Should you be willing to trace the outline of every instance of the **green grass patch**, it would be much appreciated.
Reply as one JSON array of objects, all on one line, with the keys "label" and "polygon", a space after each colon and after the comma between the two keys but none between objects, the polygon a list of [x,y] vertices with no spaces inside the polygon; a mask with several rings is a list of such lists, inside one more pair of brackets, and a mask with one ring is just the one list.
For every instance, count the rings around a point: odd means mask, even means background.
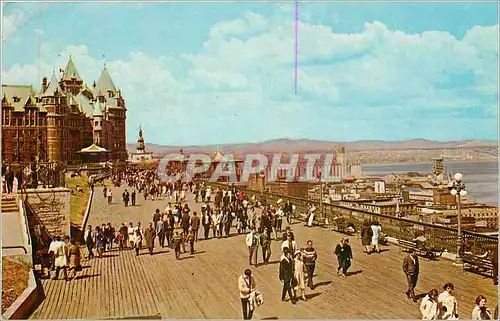
[{"label": "green grass patch", "polygon": [[[90,196],[90,188],[87,183],[88,183],[88,177],[84,176],[77,177],[66,177],[66,187],[72,191],[70,198],[70,210],[71,224],[79,227],[82,225],[89,196]],[[83,190],[84,191],[77,191],[77,185]]]}]

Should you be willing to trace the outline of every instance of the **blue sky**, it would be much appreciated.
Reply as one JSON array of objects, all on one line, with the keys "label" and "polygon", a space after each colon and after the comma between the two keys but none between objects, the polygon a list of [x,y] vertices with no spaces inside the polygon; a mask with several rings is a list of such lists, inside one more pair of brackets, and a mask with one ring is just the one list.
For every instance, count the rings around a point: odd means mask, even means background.
[{"label": "blue sky", "polygon": [[97,79],[105,61],[115,83],[123,91],[128,107],[127,136],[129,142],[135,141],[139,125],[145,127],[146,141],[168,145],[188,145],[262,141],[280,138],[305,138],[338,141],[349,141],[365,139],[400,140],[419,138],[439,140],[480,139],[498,140],[498,8],[496,3],[344,3],[300,3],[298,93],[294,94],[294,5],[290,3],[7,3],[3,9],[2,83],[34,84],[38,89],[42,78],[63,67],[71,54],[79,72],[90,85]]}]

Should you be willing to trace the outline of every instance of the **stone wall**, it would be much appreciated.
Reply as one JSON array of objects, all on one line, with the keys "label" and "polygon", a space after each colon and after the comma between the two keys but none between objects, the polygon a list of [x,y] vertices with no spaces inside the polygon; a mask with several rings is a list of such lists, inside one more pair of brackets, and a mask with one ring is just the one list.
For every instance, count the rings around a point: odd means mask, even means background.
[{"label": "stone wall", "polygon": [[27,201],[49,233],[53,236],[59,236],[70,235],[70,196],[71,190],[64,188],[54,188],[50,189],[30,189],[26,190],[27,197]]}]

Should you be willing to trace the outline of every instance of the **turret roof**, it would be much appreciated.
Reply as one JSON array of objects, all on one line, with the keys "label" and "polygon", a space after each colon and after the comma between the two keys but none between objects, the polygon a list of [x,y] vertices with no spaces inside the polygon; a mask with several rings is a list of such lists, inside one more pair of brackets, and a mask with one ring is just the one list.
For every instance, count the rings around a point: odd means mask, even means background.
[{"label": "turret roof", "polygon": [[71,56],[70,56],[69,60],[63,74],[62,79],[63,80],[70,80],[74,78],[77,80],[81,81],[83,80],[81,76],[79,74],[75,66]]}]

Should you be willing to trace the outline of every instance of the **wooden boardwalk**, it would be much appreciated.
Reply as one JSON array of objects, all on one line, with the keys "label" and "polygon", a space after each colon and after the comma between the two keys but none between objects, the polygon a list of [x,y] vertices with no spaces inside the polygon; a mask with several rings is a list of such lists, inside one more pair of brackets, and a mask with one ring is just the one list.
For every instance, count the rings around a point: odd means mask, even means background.
[{"label": "wooden boardwalk", "polygon": [[[166,318],[184,318],[241,319],[241,305],[238,295],[237,278],[248,265],[247,249],[245,245],[245,236],[241,235],[223,239],[202,240],[195,245],[196,251],[195,255],[183,254],[181,261],[175,261],[173,251],[157,247],[152,257],[144,249],[138,258],[131,250],[121,252],[113,251],[106,253],[108,257],[84,262],[84,269],[79,279],[70,282],[47,280],[42,280],[46,298],[32,316],[33,319],[101,319],[161,317]],[[401,253],[396,246],[383,247],[384,253],[367,255],[362,252],[360,239],[351,236],[354,258],[351,273],[347,278],[337,277],[335,272],[337,265],[332,249],[343,235],[321,228],[308,228],[296,223],[292,228],[301,247],[310,238],[319,254],[315,280],[318,286],[314,291],[308,290],[308,302],[301,301],[296,305],[281,301],[281,284],[278,278],[278,262],[280,255],[280,242],[273,242],[271,264],[252,268],[259,289],[264,295],[265,304],[256,311],[254,318],[263,319],[327,318],[340,319],[356,318],[383,319],[420,319],[418,304],[408,300],[404,294],[406,283],[401,264],[405,253]],[[476,295],[485,294],[493,310],[497,296],[497,290],[491,279],[463,271],[446,260],[428,261],[421,259],[421,272],[417,294],[437,287],[439,291],[444,283],[451,282],[455,285],[461,319],[469,319]],[[157,201],[138,199],[138,206],[126,208],[121,204],[107,205],[101,192],[96,191],[89,223],[93,226],[111,221],[114,225],[132,221],[135,225],[139,219],[144,226],[151,219],[155,209],[163,207],[166,200]],[[190,195],[190,207],[199,212],[201,205],[193,203]],[[116,188],[112,191],[115,196],[121,195],[123,188]],[[259,263],[263,259],[259,251]]]}]

